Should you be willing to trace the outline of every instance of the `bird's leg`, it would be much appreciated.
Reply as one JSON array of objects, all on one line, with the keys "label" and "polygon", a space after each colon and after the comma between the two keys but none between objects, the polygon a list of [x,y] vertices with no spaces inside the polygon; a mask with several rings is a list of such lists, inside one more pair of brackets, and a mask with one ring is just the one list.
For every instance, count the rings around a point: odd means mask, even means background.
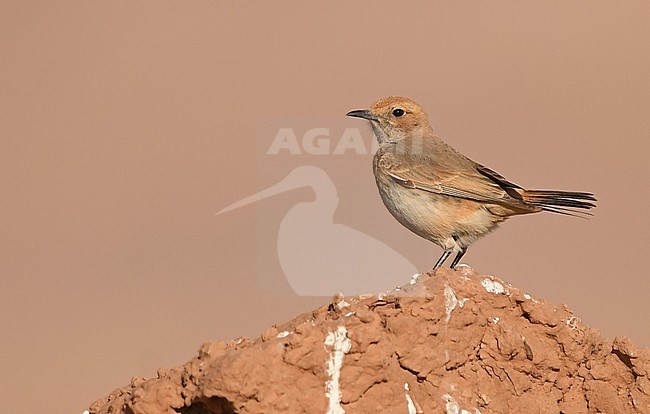
[{"label": "bird's leg", "polygon": [[432,271],[434,271],[443,265],[443,264],[450,254],[452,253],[453,249],[449,248],[451,249],[446,249],[436,263],[433,268]]},{"label": "bird's leg", "polygon": [[463,257],[467,250],[467,248],[463,248],[463,249],[459,251],[452,262],[451,266],[449,267],[452,269],[454,269],[459,262],[462,257]]}]

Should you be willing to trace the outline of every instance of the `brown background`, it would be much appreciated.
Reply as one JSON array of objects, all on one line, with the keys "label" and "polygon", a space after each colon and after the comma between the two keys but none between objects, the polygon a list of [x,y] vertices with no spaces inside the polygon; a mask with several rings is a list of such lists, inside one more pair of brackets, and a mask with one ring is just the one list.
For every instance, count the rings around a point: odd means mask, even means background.
[{"label": "brown background", "polygon": [[[644,347],[650,345],[647,258],[650,235],[649,138],[650,124],[650,5],[640,2],[541,2],[334,3],[306,6],[298,2],[227,3],[223,2],[3,2],[0,12],[0,178],[1,182],[0,399],[5,412],[27,413],[45,410],[50,413],[80,413],[87,404],[137,375],[153,376],[157,367],[172,366],[189,359],[202,341],[257,335],[267,326],[323,303],[323,298],[278,297],[256,293],[256,250],[265,245],[256,235],[254,217],[261,215],[276,223],[294,203],[314,198],[308,190],[298,190],[222,217],[213,214],[223,207],[285,176],[288,168],[257,172],[256,123],[263,117],[334,119],[390,93],[411,96],[427,108],[440,135],[466,154],[525,186],[595,191],[600,201],[596,216],[589,222],[546,214],[514,219],[471,248],[465,260],[480,272],[501,276],[533,295],[568,304],[587,324],[599,326],[605,336],[627,335]],[[370,158],[348,157],[329,173],[337,180],[354,175],[355,188],[340,187],[336,219],[385,241],[425,271],[441,251],[406,231],[383,210],[372,181]],[[346,126],[359,126],[358,120],[340,118]],[[277,263],[269,263],[268,272],[278,272]],[[409,275],[396,275],[404,283]]]}]

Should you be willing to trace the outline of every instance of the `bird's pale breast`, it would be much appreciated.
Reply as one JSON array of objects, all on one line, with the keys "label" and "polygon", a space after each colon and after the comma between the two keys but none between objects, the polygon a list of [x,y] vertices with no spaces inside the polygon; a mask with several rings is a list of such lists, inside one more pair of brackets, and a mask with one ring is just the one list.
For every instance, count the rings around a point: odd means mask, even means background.
[{"label": "bird's pale breast", "polygon": [[493,230],[502,218],[495,216],[488,211],[483,204],[469,200],[441,195],[406,187],[398,183],[379,167],[379,163],[375,162],[374,166],[376,181],[380,195],[389,212],[403,225],[416,234],[439,245],[444,248],[466,247],[479,237]]}]

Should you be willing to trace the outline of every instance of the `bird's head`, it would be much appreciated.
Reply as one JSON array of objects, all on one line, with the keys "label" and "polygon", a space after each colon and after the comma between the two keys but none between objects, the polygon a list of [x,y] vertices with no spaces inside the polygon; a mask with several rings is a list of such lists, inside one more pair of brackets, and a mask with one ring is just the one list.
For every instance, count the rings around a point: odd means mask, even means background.
[{"label": "bird's head", "polygon": [[431,130],[427,114],[421,106],[409,98],[399,97],[386,97],[376,102],[367,110],[357,110],[351,111],[346,114],[348,116],[366,119],[371,123],[374,132],[380,143],[387,141],[394,141],[402,139],[409,136],[422,136]]}]

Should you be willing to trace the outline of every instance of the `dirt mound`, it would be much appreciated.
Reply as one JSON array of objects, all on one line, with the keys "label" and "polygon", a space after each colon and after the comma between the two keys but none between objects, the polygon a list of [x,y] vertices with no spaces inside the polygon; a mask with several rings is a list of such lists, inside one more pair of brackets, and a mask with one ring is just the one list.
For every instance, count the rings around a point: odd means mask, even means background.
[{"label": "dirt mound", "polygon": [[158,371],[158,379],[134,378],[129,385],[92,404],[90,414],[217,413],[446,413],[450,414],[509,413],[650,413],[650,350],[638,348],[626,338],[617,338],[612,342],[601,338],[596,330],[584,326],[567,308],[533,298],[497,278],[479,275],[466,266],[455,271],[441,269],[433,276],[426,274],[391,292],[350,298],[337,297],[329,304],[284,324],[273,326],[256,339],[241,338],[233,341],[205,343],[195,358],[180,367]]}]

